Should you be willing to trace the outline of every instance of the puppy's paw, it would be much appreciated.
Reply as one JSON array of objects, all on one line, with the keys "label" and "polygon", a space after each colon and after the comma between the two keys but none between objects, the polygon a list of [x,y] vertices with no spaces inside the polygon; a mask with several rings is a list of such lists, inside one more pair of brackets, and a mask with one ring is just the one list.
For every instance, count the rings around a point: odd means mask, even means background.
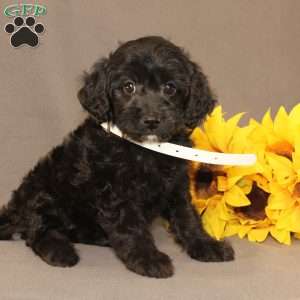
[{"label": "puppy's paw", "polygon": [[230,261],[234,260],[234,251],[230,244],[224,241],[218,241],[210,239],[211,240],[199,240],[195,241],[192,245],[187,248],[187,252],[190,256],[192,258],[200,261],[207,262],[215,262]]},{"label": "puppy's paw", "polygon": [[79,258],[74,247],[72,243],[68,241],[65,237],[55,232],[51,232],[46,234],[43,238],[39,240],[33,245],[33,249],[35,253],[39,255],[44,261],[50,265],[54,266],[65,267],[69,267],[73,266],[79,262]]},{"label": "puppy's paw", "polygon": [[41,257],[47,262],[47,263],[53,266],[66,267],[70,267],[76,265],[79,261],[79,257],[76,252],[72,245],[64,244],[63,245],[59,245],[50,249],[46,256]]},{"label": "puppy's paw", "polygon": [[57,243],[59,244],[55,245],[51,248],[46,251],[41,256],[42,259],[50,265],[54,266],[65,267],[69,267],[73,266],[77,264],[79,260],[79,257],[76,252],[74,248],[71,244],[61,243]]},{"label": "puppy's paw", "polygon": [[141,275],[150,277],[161,278],[165,278],[170,277],[174,274],[174,269],[170,258],[165,254],[159,251],[154,251],[153,253],[149,253],[137,254],[133,255],[135,256],[127,266],[131,270]]}]

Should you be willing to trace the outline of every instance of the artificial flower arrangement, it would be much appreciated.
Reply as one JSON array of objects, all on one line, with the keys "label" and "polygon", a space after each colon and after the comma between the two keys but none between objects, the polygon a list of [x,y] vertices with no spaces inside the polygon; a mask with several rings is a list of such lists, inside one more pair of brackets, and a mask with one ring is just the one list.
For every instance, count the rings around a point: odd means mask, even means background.
[{"label": "artificial flower arrangement", "polygon": [[219,105],[207,119],[201,128],[195,129],[191,137],[196,148],[212,151],[227,153],[256,153],[257,161],[255,165],[246,167],[208,165],[191,161],[190,168],[190,177],[191,181],[190,188],[193,203],[202,217],[203,224],[208,233],[218,239],[233,235],[237,235],[241,238],[247,237],[250,241],[263,242],[269,234],[279,242],[287,245],[291,245],[291,237],[300,238],[300,104],[297,104],[289,113],[281,106],[273,120],[269,109],[260,123],[251,118],[247,126],[238,126],[243,113],[238,114],[225,121],[222,110]]}]

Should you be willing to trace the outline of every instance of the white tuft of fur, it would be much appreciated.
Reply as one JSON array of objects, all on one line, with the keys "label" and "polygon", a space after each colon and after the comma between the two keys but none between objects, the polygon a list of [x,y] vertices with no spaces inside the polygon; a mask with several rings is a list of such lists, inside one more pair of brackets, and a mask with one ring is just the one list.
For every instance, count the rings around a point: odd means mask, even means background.
[{"label": "white tuft of fur", "polygon": [[159,139],[157,135],[147,135],[146,137],[145,135],[144,142],[149,143],[158,143],[159,141]]}]

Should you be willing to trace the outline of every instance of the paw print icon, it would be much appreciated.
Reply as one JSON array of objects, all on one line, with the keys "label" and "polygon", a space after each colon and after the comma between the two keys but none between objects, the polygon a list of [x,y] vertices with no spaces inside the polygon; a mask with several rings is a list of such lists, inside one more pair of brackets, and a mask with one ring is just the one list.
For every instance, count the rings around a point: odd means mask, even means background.
[{"label": "paw print icon", "polygon": [[9,23],[5,25],[5,31],[9,34],[11,34],[11,45],[16,48],[24,44],[26,44],[31,47],[36,47],[39,43],[39,34],[43,33],[45,31],[45,27],[42,23],[38,23],[36,24],[35,18],[31,16],[30,16],[25,19],[22,17],[16,17],[13,22],[14,23]]}]

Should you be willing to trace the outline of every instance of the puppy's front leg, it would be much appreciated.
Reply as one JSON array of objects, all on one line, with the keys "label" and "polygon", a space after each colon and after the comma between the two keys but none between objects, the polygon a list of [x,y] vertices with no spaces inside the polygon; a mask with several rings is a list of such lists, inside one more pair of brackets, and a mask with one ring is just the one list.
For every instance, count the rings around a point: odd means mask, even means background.
[{"label": "puppy's front leg", "polygon": [[169,202],[168,208],[163,215],[169,222],[171,231],[175,234],[176,239],[183,247],[192,258],[201,261],[229,261],[234,259],[234,252],[231,246],[227,242],[221,241],[217,241],[210,237],[204,230],[200,219],[194,207],[192,206],[190,196],[188,189],[188,184],[186,189],[182,188],[178,188],[171,195],[172,197]]},{"label": "puppy's front leg", "polygon": [[123,203],[114,208],[111,212],[106,209],[100,209],[98,214],[99,218],[99,222],[106,232],[109,238],[110,243],[118,257],[123,261],[127,268],[141,275],[159,278],[164,278],[172,276],[173,272],[173,266],[170,258],[165,254],[159,251],[156,247],[152,236],[148,229],[148,225],[139,212],[131,203]]}]

